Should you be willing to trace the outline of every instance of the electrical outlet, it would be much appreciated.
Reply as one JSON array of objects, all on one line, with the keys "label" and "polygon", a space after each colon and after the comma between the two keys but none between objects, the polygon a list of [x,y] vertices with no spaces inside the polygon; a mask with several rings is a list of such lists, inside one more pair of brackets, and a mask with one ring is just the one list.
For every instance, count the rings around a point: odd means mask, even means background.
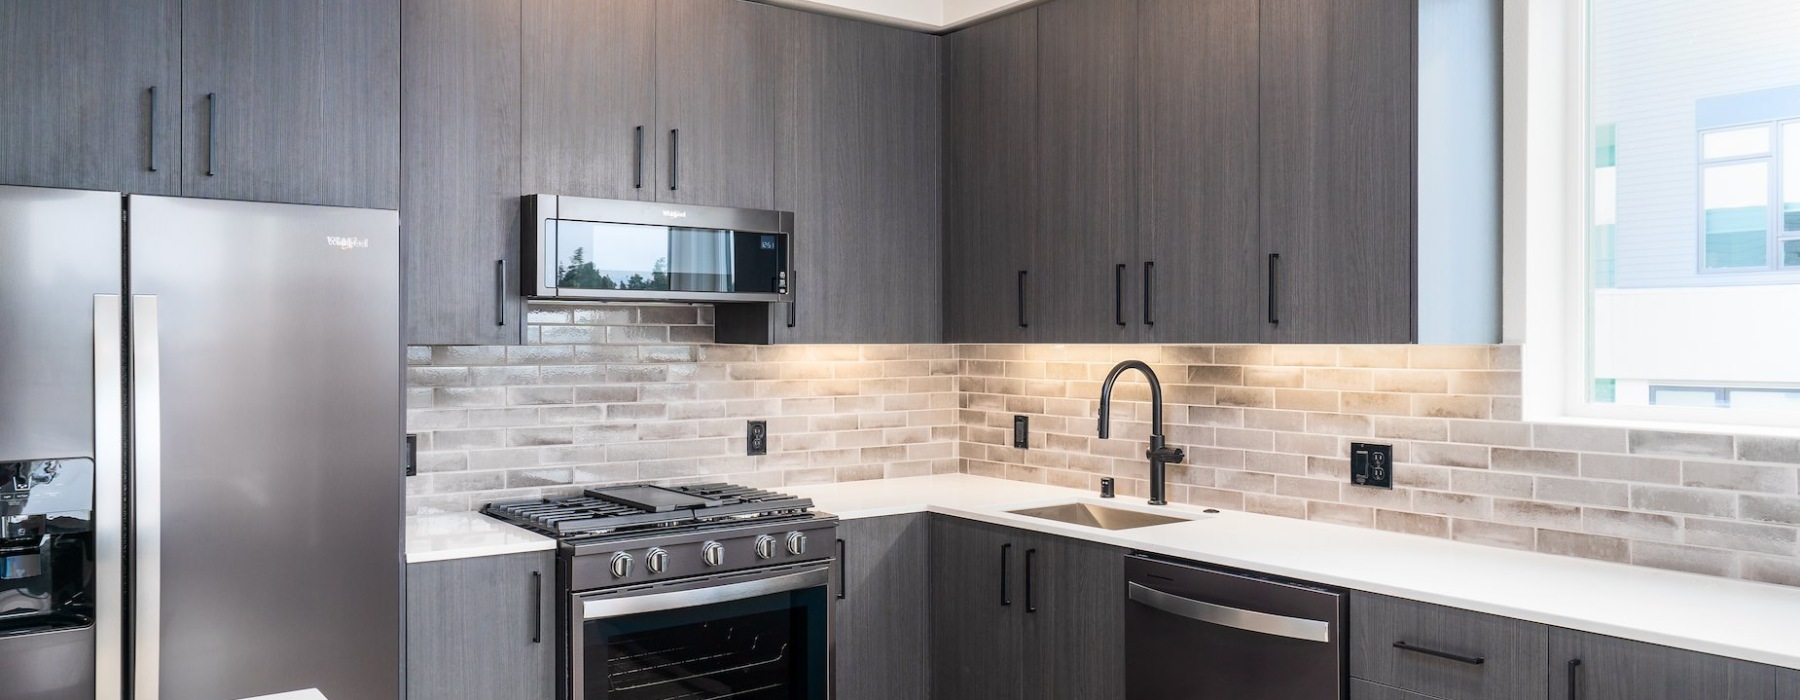
[{"label": "electrical outlet", "polygon": [[749,421],[747,425],[747,456],[761,456],[767,454],[768,433],[766,421]]},{"label": "electrical outlet", "polygon": [[1021,449],[1029,449],[1029,417],[1024,415],[1016,415],[1014,419],[1013,436],[1013,447]]},{"label": "electrical outlet", "polygon": [[1388,489],[1393,489],[1393,449],[1391,445],[1360,443],[1351,443],[1351,482],[1355,485]]}]

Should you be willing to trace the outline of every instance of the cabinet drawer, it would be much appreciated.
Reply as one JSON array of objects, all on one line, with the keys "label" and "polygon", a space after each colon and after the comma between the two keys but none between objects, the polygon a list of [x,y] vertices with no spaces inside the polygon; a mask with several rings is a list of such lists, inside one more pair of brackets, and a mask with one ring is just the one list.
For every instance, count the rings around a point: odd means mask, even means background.
[{"label": "cabinet drawer", "polygon": [[1349,700],[1439,700],[1439,699],[1388,686],[1378,684],[1358,679],[1351,679]]},{"label": "cabinet drawer", "polygon": [[1449,700],[1542,700],[1546,695],[1548,628],[1543,625],[1370,594],[1358,594],[1352,597],[1350,666],[1353,677]]}]

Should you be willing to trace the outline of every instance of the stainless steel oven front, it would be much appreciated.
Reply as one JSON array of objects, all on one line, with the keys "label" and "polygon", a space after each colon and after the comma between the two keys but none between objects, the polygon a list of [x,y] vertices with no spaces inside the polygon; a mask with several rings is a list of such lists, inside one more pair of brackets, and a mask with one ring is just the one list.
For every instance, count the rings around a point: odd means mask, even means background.
[{"label": "stainless steel oven front", "polygon": [[569,600],[568,642],[571,693],[573,700],[679,700],[721,698],[737,700],[825,700],[828,696],[830,559],[661,584],[648,584],[573,594]]}]

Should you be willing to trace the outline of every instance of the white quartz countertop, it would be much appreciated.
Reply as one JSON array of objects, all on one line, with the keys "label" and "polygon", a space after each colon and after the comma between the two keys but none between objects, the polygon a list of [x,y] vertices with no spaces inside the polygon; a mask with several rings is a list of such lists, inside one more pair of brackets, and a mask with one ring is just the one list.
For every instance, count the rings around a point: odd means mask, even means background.
[{"label": "white quartz countertop", "polygon": [[478,513],[453,513],[406,517],[405,532],[406,561],[410,564],[465,558],[553,550],[557,544],[554,540],[499,521]]},{"label": "white quartz countertop", "polygon": [[[918,512],[931,512],[1076,538],[1205,563],[1255,571],[1800,670],[1800,589],[1581,559],[1510,550],[1431,538],[1231,511],[1208,515],[1191,506],[1151,507],[1134,498],[1101,499],[1086,491],[957,474],[788,488],[789,492],[813,498],[817,509],[848,519]],[[1197,518],[1193,521],[1113,532],[1012,514],[1006,511],[1073,501]]]}]

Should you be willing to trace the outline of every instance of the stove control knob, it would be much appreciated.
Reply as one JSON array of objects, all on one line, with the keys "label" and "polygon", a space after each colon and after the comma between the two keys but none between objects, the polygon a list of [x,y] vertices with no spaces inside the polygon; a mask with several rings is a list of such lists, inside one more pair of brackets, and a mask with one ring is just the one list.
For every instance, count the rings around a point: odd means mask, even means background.
[{"label": "stove control knob", "polygon": [[755,541],[755,551],[759,559],[772,559],[775,554],[776,540],[772,536],[766,535],[760,535]]},{"label": "stove control knob", "polygon": [[715,541],[709,541],[704,544],[702,550],[702,558],[705,564],[709,566],[720,566],[724,564],[724,559],[725,551],[723,546]]},{"label": "stove control knob", "polygon": [[803,555],[806,550],[806,535],[800,532],[790,532],[786,539],[786,546],[789,553],[796,556]]},{"label": "stove control knob", "polygon": [[650,573],[655,574],[663,573],[667,568],[669,557],[668,552],[661,547],[649,549],[645,556],[646,567]]},{"label": "stove control knob", "polygon": [[633,558],[629,553],[623,552],[619,552],[614,554],[610,561],[610,572],[614,578],[624,578],[630,575],[633,563]]}]

